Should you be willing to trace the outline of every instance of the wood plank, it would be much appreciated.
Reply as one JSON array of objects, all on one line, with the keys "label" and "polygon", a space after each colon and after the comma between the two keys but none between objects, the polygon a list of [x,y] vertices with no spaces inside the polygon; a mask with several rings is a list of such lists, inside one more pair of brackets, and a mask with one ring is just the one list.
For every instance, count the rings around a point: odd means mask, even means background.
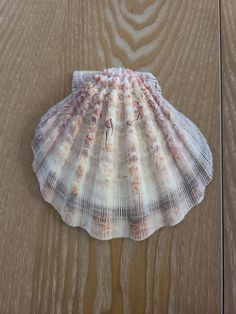
[{"label": "wood plank", "polygon": [[235,152],[236,142],[236,130],[235,126],[236,122],[236,53],[235,55],[236,43],[235,35],[236,29],[236,5],[235,1],[230,0],[228,1],[222,1],[221,5],[222,21],[222,83],[223,129],[223,165],[224,209],[224,307],[225,313],[232,313],[236,312],[236,235],[236,212],[236,196],[235,192],[236,186],[236,156]]},{"label": "wood plank", "polygon": [[[193,1],[172,0],[94,1],[90,0],[52,1],[9,0],[0,2],[1,22],[0,33],[1,104],[0,125],[1,146],[0,163],[0,214],[1,220],[0,239],[0,307],[3,313],[148,313],[220,313],[221,225],[220,198],[220,165],[219,56],[219,10],[217,1],[205,0]],[[215,167],[213,180],[207,189],[204,201],[190,212],[181,223],[174,227],[161,229],[146,240],[138,242],[127,239],[116,239],[109,241],[99,241],[92,238],[82,228],[73,228],[64,224],[54,209],[42,200],[37,182],[31,168],[32,156],[30,145],[38,120],[50,107],[70,93],[72,71],[76,69],[93,70],[112,66],[124,66],[132,69],[152,71],[158,77],[166,98],[199,126],[208,140],[213,153]]]}]

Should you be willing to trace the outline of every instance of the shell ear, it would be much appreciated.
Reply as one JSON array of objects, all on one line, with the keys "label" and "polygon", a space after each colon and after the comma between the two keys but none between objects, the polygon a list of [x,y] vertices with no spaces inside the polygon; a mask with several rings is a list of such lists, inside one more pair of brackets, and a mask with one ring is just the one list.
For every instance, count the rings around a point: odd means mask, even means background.
[{"label": "shell ear", "polygon": [[72,92],[74,91],[81,86],[81,84],[90,79],[95,74],[99,72],[100,71],[75,71],[73,72],[72,83]]},{"label": "shell ear", "polygon": [[143,72],[142,75],[145,79],[147,84],[150,85],[153,89],[155,91],[160,94],[162,93],[162,90],[159,83],[157,78],[150,72]]}]

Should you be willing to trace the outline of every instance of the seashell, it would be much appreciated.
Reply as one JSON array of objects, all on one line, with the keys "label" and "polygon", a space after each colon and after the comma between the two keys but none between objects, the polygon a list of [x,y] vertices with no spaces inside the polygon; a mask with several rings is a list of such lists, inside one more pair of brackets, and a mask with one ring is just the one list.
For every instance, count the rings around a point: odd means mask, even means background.
[{"label": "seashell", "polygon": [[33,168],[39,182],[40,189],[43,199],[55,207],[64,222],[71,226],[84,228],[95,239],[107,240],[117,237],[128,237],[138,241],[147,238],[162,226],[172,226],[182,221],[191,208],[200,203],[204,197],[205,188],[211,180],[213,175],[212,155],[206,139],[196,125],[180,112],[175,109],[163,96],[157,78],[149,72],[139,72],[124,68],[109,68],[102,71],[74,71],[72,82],[72,93],[53,107],[41,118],[36,130],[32,145],[34,157]]}]

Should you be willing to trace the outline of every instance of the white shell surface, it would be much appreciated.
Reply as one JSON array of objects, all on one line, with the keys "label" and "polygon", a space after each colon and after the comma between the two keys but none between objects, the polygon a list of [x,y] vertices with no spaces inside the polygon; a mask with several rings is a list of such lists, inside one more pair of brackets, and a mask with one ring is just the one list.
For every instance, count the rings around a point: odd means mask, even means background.
[{"label": "white shell surface", "polygon": [[50,109],[41,119],[37,127],[32,145],[34,156],[33,169],[38,179],[43,198],[57,209],[62,218],[68,225],[82,227],[94,238],[106,240],[118,237],[127,237],[137,240],[145,239],[162,226],[174,225],[181,221],[190,209],[201,202],[204,197],[205,187],[211,181],[213,172],[212,155],[206,139],[196,125],[176,109],[163,97],[157,79],[150,73],[138,72],[122,68],[111,68],[101,71],[75,71],[73,76],[72,93]]}]

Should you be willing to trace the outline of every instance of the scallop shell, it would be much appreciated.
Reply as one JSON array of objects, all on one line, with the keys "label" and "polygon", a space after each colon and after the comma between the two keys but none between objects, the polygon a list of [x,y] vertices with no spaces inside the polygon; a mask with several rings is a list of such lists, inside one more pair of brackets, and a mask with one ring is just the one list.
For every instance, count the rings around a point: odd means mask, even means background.
[{"label": "scallop shell", "polygon": [[109,68],[102,71],[74,71],[71,94],[50,109],[41,119],[36,129],[32,147],[34,155],[33,168],[39,182],[41,194],[46,201],[55,207],[64,222],[71,226],[84,228],[93,238],[104,240],[120,237],[128,237],[138,241],[145,239],[161,227],[174,225],[182,221],[188,211],[203,200],[206,185],[211,181],[213,172],[212,157],[207,141],[196,125],[170,104],[163,96],[157,78],[149,72],[139,72],[124,68]]}]

